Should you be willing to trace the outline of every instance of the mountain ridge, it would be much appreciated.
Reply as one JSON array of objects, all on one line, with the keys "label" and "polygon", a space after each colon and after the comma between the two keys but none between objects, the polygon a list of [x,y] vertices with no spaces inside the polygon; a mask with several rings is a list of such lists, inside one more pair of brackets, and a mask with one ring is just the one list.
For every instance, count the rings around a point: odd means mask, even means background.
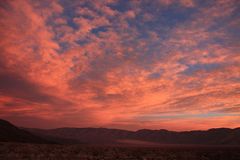
[{"label": "mountain ridge", "polygon": [[52,143],[52,142],[37,136],[36,135],[31,133],[26,130],[21,129],[15,126],[9,122],[5,120],[0,119],[0,141],[3,142],[13,142],[30,143]]},{"label": "mountain ridge", "polygon": [[158,130],[140,129],[142,130],[133,131],[113,129],[103,128],[69,128],[43,129],[29,129],[29,128],[25,129],[35,134],[40,135],[44,137],[49,136],[53,136],[61,138],[74,138],[83,143],[98,143],[102,144],[113,143],[122,139],[138,140],[157,143],[162,144],[200,144],[207,145],[211,144],[222,145],[227,144],[232,145],[240,145],[240,128],[236,128],[232,129],[228,128],[217,128],[205,130],[183,131],[171,131],[162,129]]},{"label": "mountain ridge", "polygon": [[81,128],[65,127],[53,129],[24,128],[19,128],[4,120],[0,120],[0,141],[13,141],[20,142],[47,143],[51,142],[63,144],[116,144],[128,142],[134,143],[135,141],[139,144],[190,144],[207,145],[240,145],[240,127],[232,129],[228,128],[213,128],[206,130],[180,131],[171,131],[164,129],[156,130],[146,129],[142,129],[135,131],[130,131],[121,129],[97,128],[93,128],[89,127],[85,128]]}]

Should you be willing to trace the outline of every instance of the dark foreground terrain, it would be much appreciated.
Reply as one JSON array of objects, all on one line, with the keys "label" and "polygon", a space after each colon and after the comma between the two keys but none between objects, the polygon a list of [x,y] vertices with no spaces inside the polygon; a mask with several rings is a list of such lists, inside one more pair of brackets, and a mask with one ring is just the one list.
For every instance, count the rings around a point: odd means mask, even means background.
[{"label": "dark foreground terrain", "polygon": [[26,160],[30,159],[35,160],[73,160],[77,159],[82,160],[240,160],[240,147],[228,146],[221,147],[213,146],[175,146],[171,145],[163,146],[150,146],[146,147],[128,146],[104,146],[74,145],[67,145],[45,144],[36,144],[18,143],[14,143],[0,142],[0,160]]},{"label": "dark foreground terrain", "polygon": [[4,120],[0,120],[0,160],[84,160],[240,160],[240,128],[232,129],[224,128],[214,129],[210,129],[206,131],[196,131],[178,132],[163,130],[150,130],[144,129],[135,132],[115,129],[97,128],[63,128],[47,130],[39,129],[26,129],[15,126],[9,122]]}]

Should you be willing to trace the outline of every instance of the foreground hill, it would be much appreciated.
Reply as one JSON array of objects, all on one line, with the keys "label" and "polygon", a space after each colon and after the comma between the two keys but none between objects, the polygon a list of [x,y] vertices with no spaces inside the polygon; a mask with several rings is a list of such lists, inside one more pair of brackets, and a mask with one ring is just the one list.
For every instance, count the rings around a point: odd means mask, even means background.
[{"label": "foreground hill", "polygon": [[0,119],[0,142],[18,142],[35,143],[50,143],[49,141],[45,140],[44,139],[37,136],[28,132],[28,131],[20,129],[17,127],[13,125],[7,121],[3,120]]},{"label": "foreground hill", "polygon": [[65,142],[69,142],[94,144],[155,144],[189,144],[212,145],[240,145],[240,128],[232,129],[224,128],[210,129],[206,131],[191,131],[179,132],[164,130],[147,130],[145,129],[136,131],[136,132],[132,131],[120,130],[116,129],[96,128],[59,128],[57,129],[51,129],[47,130],[39,129],[26,129],[30,132],[36,135],[51,139],[55,136],[55,140],[59,139],[65,139]]}]

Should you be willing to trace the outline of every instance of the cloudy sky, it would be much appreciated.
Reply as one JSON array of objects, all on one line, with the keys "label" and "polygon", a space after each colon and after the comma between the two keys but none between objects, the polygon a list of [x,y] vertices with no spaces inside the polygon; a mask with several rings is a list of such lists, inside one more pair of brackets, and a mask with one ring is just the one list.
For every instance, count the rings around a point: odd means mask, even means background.
[{"label": "cloudy sky", "polygon": [[136,130],[141,128],[179,130],[207,129],[214,127],[240,127],[240,1],[234,0],[85,0],[0,0],[0,118],[8,120],[20,126],[40,128],[71,127],[103,127]]}]

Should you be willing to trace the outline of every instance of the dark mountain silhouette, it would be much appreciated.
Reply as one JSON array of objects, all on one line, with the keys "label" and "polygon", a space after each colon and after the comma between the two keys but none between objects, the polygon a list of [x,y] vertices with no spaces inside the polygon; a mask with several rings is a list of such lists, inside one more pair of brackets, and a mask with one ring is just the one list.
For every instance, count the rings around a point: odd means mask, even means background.
[{"label": "dark mountain silhouette", "polygon": [[51,142],[37,136],[33,134],[28,132],[28,131],[20,129],[17,127],[13,125],[7,121],[3,120],[0,119],[0,141],[3,142],[16,142],[33,143],[51,143]]},{"label": "dark mountain silhouette", "polygon": [[95,144],[113,144],[117,143],[117,140],[121,139],[125,139],[131,136],[133,132],[129,131],[116,129],[96,128],[62,128],[45,130],[43,129],[24,129],[34,134],[50,140],[54,141],[58,143],[74,143]]},{"label": "dark mountain silhouette", "polygon": [[168,144],[197,144],[206,145],[210,144],[215,145],[225,145],[223,144],[230,145],[240,145],[240,128],[233,129],[223,128],[218,128],[214,129],[210,129],[206,131],[190,131],[178,132],[163,130],[140,130],[134,133],[136,134],[137,139],[143,139],[145,140]]},{"label": "dark mountain silhouette", "polygon": [[148,144],[188,144],[211,145],[240,145],[240,128],[231,129],[227,128],[221,128],[211,129],[204,131],[188,131],[180,132],[164,130],[152,130],[144,129],[136,131],[130,131],[117,129],[97,128],[68,128],[46,129],[20,128],[16,127],[10,123],[4,120],[0,120],[0,141],[9,142],[16,142],[39,143],[60,143],[65,144],[67,143],[72,144],[76,143],[77,144],[143,144],[141,145]]},{"label": "dark mountain silhouette", "polygon": [[223,128],[210,129],[206,131],[189,131],[179,132],[164,130],[152,130],[144,129],[136,131],[137,132],[132,131],[120,130],[116,129],[96,128],[60,128],[56,129],[51,129],[47,130],[39,129],[26,129],[34,134],[39,135],[45,138],[53,137],[61,139],[64,138],[65,140],[70,139],[72,140],[75,139],[74,143],[82,142],[80,143],[97,144],[107,144],[128,143],[142,143],[167,144],[188,144],[211,145],[240,145],[240,128],[233,129]]}]

